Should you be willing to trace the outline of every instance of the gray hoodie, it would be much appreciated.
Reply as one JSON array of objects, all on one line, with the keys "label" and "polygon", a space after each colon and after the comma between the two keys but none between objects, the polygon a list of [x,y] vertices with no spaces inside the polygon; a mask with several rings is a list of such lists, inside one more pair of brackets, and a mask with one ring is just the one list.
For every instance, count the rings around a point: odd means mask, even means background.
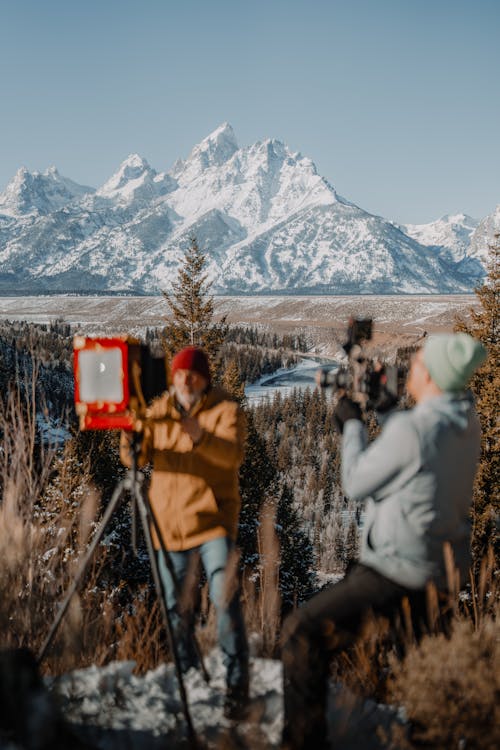
[{"label": "gray hoodie", "polygon": [[365,426],[360,421],[350,420],[345,424],[342,446],[342,480],[345,493],[355,500],[367,500],[360,561],[401,585],[414,589],[421,589],[432,579],[441,588],[447,584],[442,545],[449,541],[463,582],[466,578],[470,561],[470,527],[469,514],[473,485],[480,449],[480,426],[474,407],[472,395],[468,393],[447,393],[420,403],[410,411],[396,412],[389,417],[379,437],[368,446]]}]

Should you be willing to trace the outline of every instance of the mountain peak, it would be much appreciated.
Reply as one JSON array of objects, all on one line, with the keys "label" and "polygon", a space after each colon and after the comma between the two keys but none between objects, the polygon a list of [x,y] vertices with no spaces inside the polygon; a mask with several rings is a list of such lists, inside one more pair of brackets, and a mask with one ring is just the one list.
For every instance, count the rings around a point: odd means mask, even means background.
[{"label": "mountain peak", "polygon": [[470,226],[476,227],[479,221],[471,217],[463,212],[459,212],[455,214],[446,214],[441,217],[437,220],[444,223],[446,223],[455,225]]},{"label": "mountain peak", "polygon": [[34,215],[44,215],[62,208],[83,195],[92,192],[93,189],[76,183],[69,179],[61,176],[55,166],[50,167],[42,173],[38,171],[31,172],[24,166],[19,169],[7,186],[4,192],[0,194],[0,213],[11,216]]},{"label": "mountain peak", "polygon": [[205,138],[198,146],[199,147],[208,146],[215,143],[219,147],[222,145],[228,146],[236,150],[238,149],[238,145],[234,131],[232,127],[228,122],[224,122]]},{"label": "mountain peak", "polygon": [[144,172],[152,172],[157,173],[150,166],[146,159],[145,159],[136,153],[132,153],[121,163],[119,169],[111,179],[119,175],[126,179],[132,179],[140,174]]},{"label": "mountain peak", "polygon": [[496,206],[493,212],[480,221],[474,233],[471,238],[470,253],[481,260],[486,265],[490,254],[490,250],[494,245],[500,229],[500,204]]},{"label": "mountain peak", "polygon": [[13,186],[20,186],[26,184],[38,184],[40,185],[49,183],[55,180],[62,180],[56,167],[52,165],[43,172],[37,171],[36,170],[32,172],[25,166],[21,166],[17,171],[15,175],[10,182],[8,187]]},{"label": "mountain peak", "polygon": [[191,153],[186,161],[176,162],[172,171],[175,177],[183,175],[190,180],[210,167],[219,167],[228,161],[239,149],[233,129],[229,123],[224,122],[192,149]]},{"label": "mountain peak", "polygon": [[17,171],[14,177],[14,181],[19,181],[25,179],[27,175],[31,174],[27,167],[23,166],[21,166]]},{"label": "mountain peak", "polygon": [[124,160],[115,174],[97,191],[97,195],[109,199],[116,199],[121,202],[128,204],[135,200],[152,200],[173,190],[177,185],[170,175],[157,173],[149,164],[147,160],[134,152]]},{"label": "mountain peak", "polygon": [[143,182],[145,179],[154,177],[156,173],[150,166],[146,160],[137,153],[133,153],[128,156],[120,165],[118,169],[112,176],[98,191],[98,195],[109,197],[118,196],[119,193],[129,192],[128,188],[131,183]]},{"label": "mountain peak", "polygon": [[197,145],[193,149],[188,161],[197,160],[204,163],[202,167],[219,166],[229,160],[238,149],[238,145],[236,139],[233,129],[229,123],[225,122],[218,127]]},{"label": "mountain peak", "polygon": [[145,159],[136,153],[132,153],[122,162],[121,167],[122,169],[126,168],[137,169],[148,169],[150,168],[149,164],[146,159]]}]

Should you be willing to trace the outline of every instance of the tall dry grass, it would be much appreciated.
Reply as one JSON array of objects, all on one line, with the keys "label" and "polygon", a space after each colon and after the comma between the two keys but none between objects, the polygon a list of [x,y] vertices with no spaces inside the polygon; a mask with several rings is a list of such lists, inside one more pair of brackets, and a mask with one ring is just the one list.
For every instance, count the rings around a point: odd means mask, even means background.
[{"label": "tall dry grass", "polygon": [[276,508],[273,503],[265,506],[261,514],[257,542],[259,561],[256,570],[244,576],[242,584],[242,602],[247,631],[251,635],[253,652],[262,657],[275,658],[279,657],[279,645],[281,625],[281,599],[279,585],[280,546],[275,529]]},{"label": "tall dry grass", "polygon": [[[40,409],[36,402],[36,367],[29,381],[11,389],[0,401],[0,648],[27,647],[38,654],[66,591],[74,579],[89,541],[96,529],[100,498],[98,490],[92,485],[89,466],[78,462],[72,440],[61,447],[41,439],[38,424]],[[78,592],[73,598],[41,668],[54,674],[91,664],[103,664],[113,659],[136,659],[138,671],[145,671],[165,658],[164,639],[161,634],[161,620],[157,605],[145,591],[134,593],[123,590],[125,583],[110,589],[101,584],[102,574],[113,562],[106,545],[100,545]]]}]

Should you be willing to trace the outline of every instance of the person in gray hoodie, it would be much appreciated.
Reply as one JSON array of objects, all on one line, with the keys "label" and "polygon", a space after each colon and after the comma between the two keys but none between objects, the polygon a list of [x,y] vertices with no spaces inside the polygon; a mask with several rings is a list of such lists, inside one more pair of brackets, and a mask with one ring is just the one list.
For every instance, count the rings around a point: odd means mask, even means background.
[{"label": "person in gray hoodie", "polygon": [[487,355],[481,343],[464,333],[431,336],[413,358],[407,382],[407,390],[417,404],[410,410],[393,412],[385,418],[381,434],[369,445],[359,405],[344,396],[340,399],[335,412],[335,421],[342,435],[342,482],[345,493],[353,499],[367,502],[359,562],[352,564],[343,580],[322,591],[288,617],[283,627],[282,644],[285,716],[282,745],[293,750],[328,748],[326,710],[329,663],[332,657],[353,643],[369,616],[373,614],[395,619],[405,600],[409,603],[412,621],[417,637],[427,622],[427,585],[433,583],[439,592],[446,592],[450,561],[454,561],[461,583],[465,582],[470,562],[470,511],[473,483],[480,451],[480,428],[471,393],[465,389],[469,379]]}]

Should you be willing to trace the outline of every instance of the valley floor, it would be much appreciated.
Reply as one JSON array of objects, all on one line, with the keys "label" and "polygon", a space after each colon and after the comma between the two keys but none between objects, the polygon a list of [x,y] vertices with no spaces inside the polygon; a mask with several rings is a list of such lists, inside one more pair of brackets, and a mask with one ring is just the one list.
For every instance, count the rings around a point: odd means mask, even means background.
[{"label": "valley floor", "polygon": [[[412,344],[425,333],[452,330],[457,315],[468,316],[471,308],[478,304],[475,295],[372,295],[360,296],[261,296],[215,297],[216,316],[227,315],[228,323],[263,326],[283,333],[307,329],[311,352],[334,357],[344,336],[348,320],[352,316],[359,318],[370,317],[374,319],[374,345],[383,349]],[[150,297],[82,296],[48,295],[27,297],[0,297],[0,319],[17,320],[45,323],[59,319],[71,324],[75,329],[85,334],[110,333],[126,333],[140,335],[148,327],[160,327],[167,316],[167,305],[161,296]]]}]

